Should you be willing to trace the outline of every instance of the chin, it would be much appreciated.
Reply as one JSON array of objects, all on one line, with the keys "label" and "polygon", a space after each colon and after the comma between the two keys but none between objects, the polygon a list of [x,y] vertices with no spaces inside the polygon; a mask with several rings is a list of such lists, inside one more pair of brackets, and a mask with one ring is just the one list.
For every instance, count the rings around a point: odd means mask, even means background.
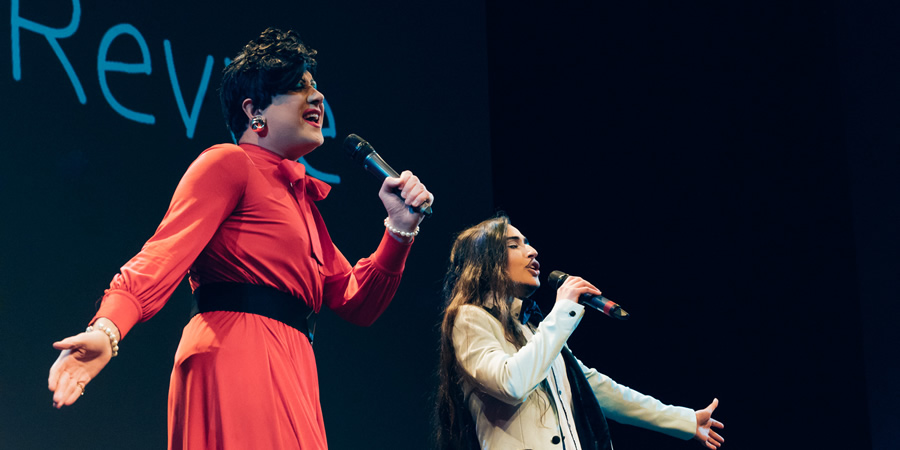
[{"label": "chin", "polygon": [[524,283],[517,283],[516,289],[516,293],[517,297],[522,298],[527,298],[534,294],[540,286],[539,280],[534,282]]}]

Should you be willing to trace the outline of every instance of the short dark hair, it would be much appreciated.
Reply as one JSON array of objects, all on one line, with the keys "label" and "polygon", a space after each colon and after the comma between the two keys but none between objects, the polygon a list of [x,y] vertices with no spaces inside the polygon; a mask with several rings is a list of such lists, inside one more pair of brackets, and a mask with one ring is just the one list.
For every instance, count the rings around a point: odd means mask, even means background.
[{"label": "short dark hair", "polygon": [[314,74],[316,66],[316,51],[303,44],[298,33],[292,30],[285,31],[270,27],[263,31],[258,38],[249,42],[224,70],[220,92],[220,98],[227,125],[237,139],[247,128],[249,121],[241,106],[244,99],[249,98],[256,108],[263,109],[270,105],[273,97],[296,89],[306,71]]}]

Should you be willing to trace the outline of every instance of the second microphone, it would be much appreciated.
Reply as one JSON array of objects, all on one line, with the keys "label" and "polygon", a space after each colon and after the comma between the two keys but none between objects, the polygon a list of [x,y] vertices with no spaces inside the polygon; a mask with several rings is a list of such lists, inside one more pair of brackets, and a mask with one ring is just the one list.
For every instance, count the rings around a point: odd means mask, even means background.
[{"label": "second microphone", "polygon": [[[627,320],[630,316],[620,305],[602,296],[596,296],[588,293],[584,293],[579,298],[579,302],[584,305],[604,313],[608,316],[621,320]],[[551,287],[558,289],[569,275],[561,271],[552,271],[548,277],[548,282]]]}]

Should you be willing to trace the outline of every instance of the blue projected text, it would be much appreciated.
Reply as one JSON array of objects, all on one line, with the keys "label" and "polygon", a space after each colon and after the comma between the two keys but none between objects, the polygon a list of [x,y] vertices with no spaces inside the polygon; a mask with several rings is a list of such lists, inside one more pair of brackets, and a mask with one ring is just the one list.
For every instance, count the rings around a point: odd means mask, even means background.
[{"label": "blue projected text", "polygon": [[[136,110],[134,105],[126,106],[118,101],[111,90],[107,81],[107,74],[111,72],[140,75],[148,75],[152,73],[151,52],[146,40],[137,28],[123,22],[108,29],[100,41],[97,53],[97,79],[102,95],[112,110],[122,117],[135,122],[150,125],[156,125],[156,118],[153,114]],[[11,0],[11,22],[12,72],[14,80],[22,81],[21,30],[33,32],[44,37],[65,71],[80,103],[87,104],[87,96],[79,78],[59,41],[74,36],[81,22],[81,6],[79,0],[72,0],[72,13],[68,24],[61,28],[50,27],[20,16],[20,0]],[[190,92],[185,93],[176,70],[173,46],[169,39],[163,39],[164,59],[171,88],[187,138],[192,139],[196,129],[215,63],[213,55],[206,55],[203,61],[203,71],[198,84],[185,84],[189,88],[197,86],[189,105],[185,99],[191,97]],[[129,62],[108,60],[108,51],[116,39],[131,39],[137,44],[140,51],[139,58]],[[326,138],[334,138],[336,134],[334,116],[326,100],[324,104],[325,116],[323,120],[329,124],[321,130]],[[301,158],[311,175],[333,184],[340,183],[340,176],[318,171]],[[224,66],[230,62],[230,58],[223,58]]]}]

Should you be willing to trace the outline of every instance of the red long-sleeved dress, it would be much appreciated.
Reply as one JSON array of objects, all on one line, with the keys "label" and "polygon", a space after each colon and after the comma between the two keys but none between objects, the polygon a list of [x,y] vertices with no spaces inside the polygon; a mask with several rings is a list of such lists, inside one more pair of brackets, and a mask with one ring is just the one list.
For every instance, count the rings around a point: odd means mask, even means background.
[{"label": "red long-sleeved dress", "polygon": [[[237,282],[271,286],[305,300],[317,313],[324,304],[350,323],[369,325],[386,309],[399,284],[409,247],[385,233],[376,252],[352,267],[333,244],[314,202],[325,197],[331,187],[305,174],[305,166],[257,146],[223,144],[209,148],[193,162],[178,185],[169,208],[155,234],[112,280],[96,316],[112,319],[124,337],[137,322],[148,320],[162,307],[187,272],[192,288],[211,282]],[[170,449],[327,449],[327,445],[320,404],[315,361],[310,341],[299,331],[271,318],[245,313],[218,311],[195,315],[186,326],[176,354],[170,385],[168,415]]]}]

